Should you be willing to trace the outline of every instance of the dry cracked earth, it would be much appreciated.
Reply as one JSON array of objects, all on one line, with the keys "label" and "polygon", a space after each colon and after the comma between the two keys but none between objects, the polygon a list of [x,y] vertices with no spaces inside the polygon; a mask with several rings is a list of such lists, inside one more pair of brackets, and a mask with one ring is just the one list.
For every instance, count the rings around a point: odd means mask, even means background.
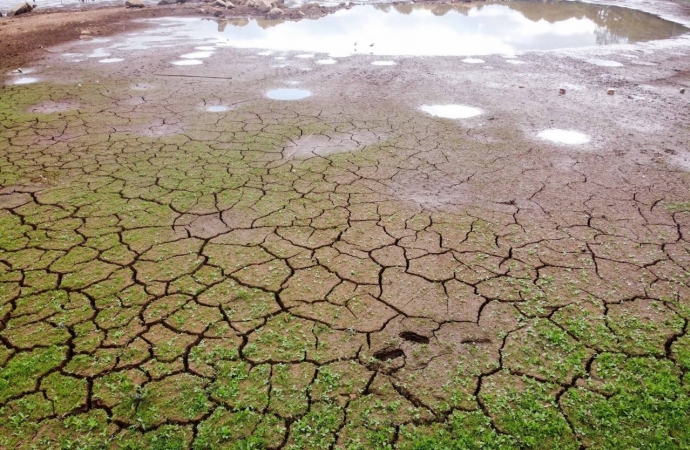
[{"label": "dry cracked earth", "polygon": [[[690,178],[685,161],[689,142],[687,98],[678,96],[677,85],[689,82],[687,48],[655,53],[657,66],[596,67],[572,57],[526,54],[524,71],[488,56],[493,70],[447,58],[407,59],[392,67],[375,67],[363,56],[302,72],[297,64],[275,69],[251,51],[225,49],[201,66],[177,68],[170,65],[179,49],[161,49],[142,62],[109,65],[65,63],[58,54],[91,44],[69,44],[35,64],[38,84],[4,86],[0,100],[0,447],[23,449],[247,449],[688,448],[690,444],[690,338],[687,333],[690,314]],[[533,131],[556,124],[573,126],[595,137],[584,149],[559,146],[536,139]],[[450,99],[482,108],[486,114],[467,120],[439,119],[420,112],[417,106]],[[293,79],[314,94],[302,101],[282,102],[264,98],[265,91]],[[556,88],[562,80],[588,88],[559,97]],[[207,112],[208,105],[226,105],[227,111]],[[618,93],[611,98],[604,89],[614,83]],[[645,91],[646,101],[628,99]]]}]

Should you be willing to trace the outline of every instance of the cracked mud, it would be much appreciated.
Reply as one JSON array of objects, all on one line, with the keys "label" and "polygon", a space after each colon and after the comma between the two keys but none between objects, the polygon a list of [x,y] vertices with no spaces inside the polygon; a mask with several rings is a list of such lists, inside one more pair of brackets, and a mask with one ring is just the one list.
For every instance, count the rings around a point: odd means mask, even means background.
[{"label": "cracked mud", "polygon": [[[193,42],[186,49],[160,49],[138,64],[66,63],[59,53],[36,63],[38,83],[5,86],[0,101],[0,448],[308,449],[623,448],[685,448],[690,445],[690,339],[687,333],[690,314],[690,190],[687,101],[677,94],[677,84],[689,84],[688,44],[650,54],[625,50],[655,66],[595,67],[574,56],[522,55],[519,67],[496,56],[483,57],[493,69],[451,58],[401,59],[383,71],[366,56],[338,59],[338,64],[312,66],[316,61],[286,53],[287,68],[268,68],[254,51],[223,49],[198,66],[171,67],[170,61],[194,50]],[[480,106],[484,115],[454,121],[420,112],[421,105],[447,102]],[[539,131],[554,128],[581,130],[592,141],[573,148],[538,139]],[[313,94],[298,101],[270,100],[264,93],[281,86],[280,80],[296,80]],[[92,52],[97,44],[75,43],[58,51]],[[565,83],[584,87],[561,98],[557,88]],[[612,84],[618,91],[614,98],[605,94]]]}]

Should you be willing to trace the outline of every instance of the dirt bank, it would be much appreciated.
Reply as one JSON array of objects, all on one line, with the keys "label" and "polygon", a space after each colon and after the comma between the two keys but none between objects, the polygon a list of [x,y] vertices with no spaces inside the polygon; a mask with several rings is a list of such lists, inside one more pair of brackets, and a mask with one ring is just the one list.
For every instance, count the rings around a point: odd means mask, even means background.
[{"label": "dirt bank", "polygon": [[[92,7],[76,10],[37,9],[30,13],[14,17],[0,18],[0,72],[24,66],[34,59],[42,57],[48,47],[86,37],[103,37],[147,27],[136,19],[159,17],[192,16],[207,16],[212,17],[215,12],[229,18],[262,17],[266,15],[256,8],[241,5],[231,10],[216,7],[209,3],[196,2],[172,5],[150,6],[143,8],[127,8],[123,6],[101,7]],[[341,7],[305,7],[285,9],[285,18],[316,17],[330,13]]]}]

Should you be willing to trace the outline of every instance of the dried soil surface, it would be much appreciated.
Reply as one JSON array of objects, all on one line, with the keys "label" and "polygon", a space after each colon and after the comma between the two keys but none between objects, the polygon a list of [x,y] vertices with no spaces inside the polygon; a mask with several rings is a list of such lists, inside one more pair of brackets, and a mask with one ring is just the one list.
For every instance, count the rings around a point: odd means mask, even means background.
[{"label": "dried soil surface", "polygon": [[[690,444],[690,339],[687,334],[690,315],[690,94],[679,94],[680,87],[690,88],[690,48],[686,39],[660,46],[642,44],[601,54],[569,52],[520,55],[519,67],[497,56],[485,56],[486,64],[463,64],[460,58],[395,58],[397,66],[373,66],[374,56],[352,56],[327,67],[288,55],[280,64],[254,50],[220,49],[198,66],[170,65],[199,43],[157,49],[124,63],[100,64],[95,57],[69,63],[63,54],[84,54],[126,38],[116,34],[109,43],[80,39],[7,64],[24,66],[39,83],[6,86],[0,92],[0,448],[176,449],[259,448],[319,449],[622,448],[687,448]],[[438,119],[418,110],[422,104],[455,103],[481,108],[483,116],[459,120]],[[549,127],[576,130],[592,137],[588,145],[554,145],[536,136]],[[314,94],[298,102],[266,99],[267,90],[295,85]],[[592,57],[620,61],[624,67],[601,67],[584,62]],[[80,13],[98,27],[112,12]],[[58,39],[77,37],[70,21]],[[225,111],[207,112],[209,105],[225,105]],[[116,14],[148,15],[152,10]]]}]

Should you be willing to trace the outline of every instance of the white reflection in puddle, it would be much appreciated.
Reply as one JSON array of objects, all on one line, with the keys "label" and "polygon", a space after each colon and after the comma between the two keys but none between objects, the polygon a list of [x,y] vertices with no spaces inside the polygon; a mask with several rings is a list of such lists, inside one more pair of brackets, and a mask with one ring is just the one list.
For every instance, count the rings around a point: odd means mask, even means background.
[{"label": "white reflection in puddle", "polygon": [[463,59],[462,62],[472,64],[480,64],[485,63],[485,61],[481,59],[475,58],[465,58],[467,59]]},{"label": "white reflection in puddle", "polygon": [[585,61],[591,64],[603,67],[623,67],[623,64],[616,61],[600,59],[590,59]]},{"label": "white reflection in puddle", "polygon": [[336,64],[337,62],[336,60],[332,59],[322,59],[324,60],[319,60],[315,62],[318,64],[325,65],[329,65]]},{"label": "white reflection in puddle", "polygon": [[312,58],[316,55],[312,54],[300,54],[295,56],[297,57],[295,58],[301,58],[303,59]]},{"label": "white reflection in puddle", "polygon": [[203,64],[203,62],[199,60],[189,59],[185,60],[183,60],[172,62],[173,65],[181,66],[185,66],[198,65]]},{"label": "white reflection in puddle", "polygon": [[526,64],[526,62],[514,59],[506,59],[505,62],[510,64],[517,65],[522,65]]},{"label": "white reflection in puddle", "polygon": [[538,137],[545,140],[556,143],[570,145],[581,145],[590,142],[589,136],[579,132],[570,130],[554,129],[549,129],[539,133]]},{"label": "white reflection in puddle", "polygon": [[211,112],[224,112],[230,110],[226,107],[221,105],[213,105],[215,106],[210,106],[206,108],[206,111]]},{"label": "white reflection in puddle", "polygon": [[208,51],[204,51],[202,52],[195,52],[181,55],[180,57],[182,58],[189,59],[202,59],[210,57],[213,53],[213,52]]},{"label": "white reflection in puddle", "polygon": [[194,48],[196,49],[194,50],[207,51],[212,51],[216,49],[215,47],[211,46],[199,46]]},{"label": "white reflection in puddle", "polygon": [[124,59],[122,58],[109,58],[105,59],[99,60],[100,63],[115,63],[124,61]]},{"label": "white reflection in puddle", "polygon": [[449,104],[445,105],[422,105],[419,109],[433,116],[452,119],[461,119],[474,117],[482,114],[481,110],[473,107],[455,104]]},{"label": "white reflection in puddle", "polygon": [[135,41],[154,39],[182,44],[195,40],[197,44],[252,49],[266,49],[255,54],[267,56],[275,52],[296,52],[306,54],[347,55],[356,53],[380,55],[459,56],[467,58],[492,54],[514,55],[521,52],[631,43],[679,36],[688,32],[687,28],[652,15],[625,8],[576,2],[521,2],[481,3],[468,5],[434,4],[362,5],[340,10],[317,20],[285,21],[267,21],[263,19],[228,19],[220,21],[176,18],[150,19],[161,26],[149,33],[141,33],[128,39]]},{"label": "white reflection in puddle", "polygon": [[91,54],[87,55],[90,58],[105,58],[111,55],[107,52],[105,50],[101,48],[96,48]]},{"label": "white reflection in puddle", "polygon": [[279,88],[267,92],[266,96],[271,99],[278,100],[298,100],[306,98],[312,95],[310,91],[302,89]]},{"label": "white reflection in puddle", "polygon": [[274,53],[270,51],[265,51],[257,53],[257,55],[264,56],[269,56]]},{"label": "white reflection in puddle", "polygon": [[392,61],[375,61],[370,64],[377,66],[392,66],[396,65],[396,62]]},{"label": "white reflection in puddle", "polygon": [[21,85],[30,84],[38,82],[38,78],[30,77],[22,77],[13,81],[14,86],[15,85]]}]

